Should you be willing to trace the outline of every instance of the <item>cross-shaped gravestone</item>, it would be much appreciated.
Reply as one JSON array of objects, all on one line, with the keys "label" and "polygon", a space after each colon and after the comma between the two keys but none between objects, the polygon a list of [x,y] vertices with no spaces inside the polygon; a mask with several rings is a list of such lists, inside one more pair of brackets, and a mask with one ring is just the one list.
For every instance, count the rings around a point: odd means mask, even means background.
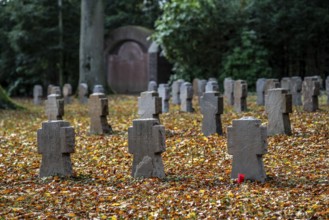
[{"label": "cross-shaped gravestone", "polygon": [[319,107],[318,101],[318,97],[320,94],[320,84],[317,78],[312,76],[310,77],[305,77],[302,85],[303,101],[303,107],[304,111],[311,112],[312,112],[316,111]]},{"label": "cross-shaped gravestone", "polygon": [[173,104],[177,104],[177,105],[181,104],[180,95],[180,88],[181,86],[184,82],[184,80],[180,79],[175,81],[174,81],[172,85],[172,102]]},{"label": "cross-shaped gravestone", "polygon": [[105,90],[103,86],[101,85],[94,85],[93,92],[94,93],[105,93]]},{"label": "cross-shaped gravestone", "polygon": [[297,76],[293,76],[292,78],[291,76],[291,87],[290,91],[292,95],[292,104],[296,106],[298,106],[302,105],[302,98],[301,94],[302,88],[302,81],[301,77]]},{"label": "cross-shaped gravestone", "polygon": [[79,102],[82,104],[86,104],[88,101],[88,85],[85,83],[80,83],[79,86],[78,90]]},{"label": "cross-shaped gravestone", "polygon": [[56,94],[50,94],[52,95],[48,95],[46,102],[46,114],[49,121],[56,120],[62,120],[62,116],[64,115],[64,101],[65,100],[61,99],[60,95]]},{"label": "cross-shaped gravestone", "polygon": [[158,92],[159,96],[162,100],[162,113],[170,112],[169,111],[169,104],[170,94],[170,90],[168,84],[160,84],[158,88]]},{"label": "cross-shaped gravestone", "polygon": [[289,116],[289,113],[292,113],[292,95],[288,94],[288,90],[280,88],[276,88],[278,89],[270,89],[266,97],[266,112],[268,115],[268,136],[273,135],[282,134],[291,135],[291,128]]},{"label": "cross-shaped gravestone", "polygon": [[90,95],[90,96],[88,104],[89,105],[90,125],[90,133],[93,134],[108,134],[112,132],[112,127],[108,124],[107,119],[107,115],[109,114],[108,107],[108,100],[104,93],[94,93]]},{"label": "cross-shaped gravestone", "polygon": [[65,104],[69,104],[71,103],[72,87],[70,84],[64,84],[63,88],[63,92],[64,102]]},{"label": "cross-shaped gravestone", "polygon": [[205,88],[205,92],[210,92],[217,91],[218,93],[219,89],[219,86],[217,82],[218,81],[208,81]]},{"label": "cross-shaped gravestone", "polygon": [[157,82],[155,81],[149,81],[148,86],[148,90],[146,91],[157,91]]},{"label": "cross-shaped gravestone", "polygon": [[205,136],[209,136],[209,135],[217,133],[218,134],[222,134],[222,127],[220,115],[223,113],[223,97],[219,95],[219,92],[207,92],[201,97],[200,102],[201,113],[203,114],[202,127],[202,131]]},{"label": "cross-shaped gravestone", "polygon": [[248,87],[247,82],[243,80],[236,80],[234,86],[234,110],[239,113],[247,110],[247,103]]},{"label": "cross-shaped gravestone", "polygon": [[156,119],[160,122],[159,114],[163,113],[162,112],[162,101],[157,92],[153,91],[145,91],[147,92],[142,92],[140,97],[138,99],[138,113],[142,119],[148,118],[152,118]]},{"label": "cross-shaped gravestone", "polygon": [[268,90],[276,88],[280,88],[280,83],[278,79],[267,79],[264,86],[264,94],[267,95]]},{"label": "cross-shaped gravestone", "polygon": [[224,96],[228,105],[234,105],[234,80],[231,78],[225,78],[224,81]]},{"label": "cross-shaped gravestone", "polygon": [[326,85],[327,99],[327,105],[329,105],[329,76],[328,75],[326,81]]},{"label": "cross-shaped gravestone", "polygon": [[250,117],[244,117],[244,118],[233,120],[232,126],[229,126],[227,130],[228,134],[228,153],[233,155],[231,178],[235,180],[238,176],[238,174],[244,174],[246,179],[259,181],[264,182],[266,177],[266,175],[263,164],[262,155],[267,153],[267,131],[266,127],[261,126],[261,121],[257,119]]},{"label": "cross-shaped gravestone", "polygon": [[70,176],[73,174],[71,161],[70,156],[71,153],[74,153],[75,135],[74,129],[67,121],[58,121],[42,122],[42,129],[37,130],[37,137],[38,153],[42,155],[42,160],[39,177],[56,176]]},{"label": "cross-shaped gravestone", "polygon": [[280,85],[281,83],[281,88],[286,89],[288,92],[289,94],[291,91],[291,78],[289,77],[283,77],[281,80]]},{"label": "cross-shaped gravestone", "polygon": [[265,88],[266,80],[268,79],[263,78],[259,78],[256,83],[257,102],[257,105],[265,105]]},{"label": "cross-shaped gravestone", "polygon": [[41,99],[42,99],[43,94],[43,90],[41,85],[35,85],[33,89],[33,103],[36,105],[40,105],[42,101]]},{"label": "cross-shaped gravestone", "polygon": [[181,111],[186,112],[193,112],[194,110],[192,106],[193,93],[193,89],[191,83],[187,82],[186,82],[182,84],[180,90],[181,109]]},{"label": "cross-shaped gravestone", "polygon": [[133,154],[133,163],[131,175],[136,178],[139,177],[153,177],[164,178],[165,176],[164,168],[161,155],[165,150],[165,130],[164,126],[160,125],[157,119],[148,119],[139,119],[133,120],[133,127],[128,128],[128,143],[129,153]]}]

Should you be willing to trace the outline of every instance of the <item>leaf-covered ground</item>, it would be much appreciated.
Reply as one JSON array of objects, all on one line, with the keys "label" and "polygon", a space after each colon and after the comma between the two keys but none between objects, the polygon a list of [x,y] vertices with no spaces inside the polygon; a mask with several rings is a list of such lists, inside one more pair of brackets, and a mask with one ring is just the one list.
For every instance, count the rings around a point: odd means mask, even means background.
[{"label": "leaf-covered ground", "polygon": [[56,219],[60,218],[97,219],[151,218],[160,219],[176,218],[203,219],[244,219],[248,218],[287,219],[329,219],[329,107],[325,105],[325,97],[321,97],[321,110],[314,113],[304,113],[301,107],[295,108],[291,118],[293,129],[293,136],[280,135],[268,138],[268,153],[263,158],[268,179],[264,184],[250,181],[239,184],[230,179],[232,157],[227,154],[226,128],[233,120],[245,116],[253,116],[260,119],[265,125],[267,121],[263,107],[255,106],[255,96],[249,97],[249,111],[242,114],[234,113],[231,107],[225,107],[225,112],[222,116],[222,121],[225,132],[223,136],[214,135],[207,138],[200,133],[201,117],[198,106],[195,113],[179,113],[179,107],[171,105],[170,113],[162,114],[161,121],[166,129],[166,152],[162,154],[165,166],[166,179],[134,179],[129,175],[133,157],[127,151],[127,130],[137,116],[137,96],[109,96],[110,112],[109,121],[115,132],[112,136],[88,135],[89,123],[87,106],[82,106],[77,103],[65,106],[65,119],[74,126],[76,133],[76,152],[72,155],[75,177],[69,178],[52,177],[48,178],[38,178],[41,155],[37,154],[36,139],[36,131],[46,119],[43,106],[33,106],[31,100],[16,100],[29,109],[22,111],[0,111],[0,218],[25,218]]}]

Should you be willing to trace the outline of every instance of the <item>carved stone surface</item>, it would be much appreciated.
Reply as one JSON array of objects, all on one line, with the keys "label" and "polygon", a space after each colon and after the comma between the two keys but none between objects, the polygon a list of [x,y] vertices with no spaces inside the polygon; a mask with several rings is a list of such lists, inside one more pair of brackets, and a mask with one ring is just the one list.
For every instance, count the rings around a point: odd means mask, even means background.
[{"label": "carved stone surface", "polygon": [[49,122],[42,122],[42,129],[37,130],[37,137],[38,153],[42,155],[42,159],[39,177],[55,176],[70,176],[73,174],[71,161],[70,156],[71,153],[74,153],[75,139],[75,135],[74,128],[70,126],[69,122],[63,121],[53,121]]},{"label": "carved stone surface", "polygon": [[105,89],[104,89],[103,85],[94,85],[93,92],[94,93],[103,93],[104,94],[105,93]]},{"label": "carved stone surface", "polygon": [[86,104],[88,101],[88,85],[85,83],[80,83],[79,86],[78,90],[79,102],[82,104]]},{"label": "carved stone surface", "polygon": [[260,120],[250,117],[245,117],[237,120],[233,120],[232,126],[229,126],[227,130],[228,134],[228,153],[233,155],[231,178],[236,179],[239,173],[245,175],[245,179],[254,180],[264,182],[266,178],[266,174],[264,168],[262,157],[262,155],[267,153],[267,128],[262,126]]},{"label": "carved stone surface", "polygon": [[326,79],[326,87],[327,101],[327,105],[329,105],[329,75]]},{"label": "carved stone surface", "polygon": [[73,101],[71,99],[72,93],[72,86],[69,84],[64,84],[63,88],[63,92],[64,102],[65,104],[69,104]]},{"label": "carved stone surface", "polygon": [[137,119],[133,121],[133,126],[128,129],[128,143],[129,153],[133,154],[133,162],[131,175],[136,178],[141,177],[146,177],[144,178],[153,177],[164,178],[165,176],[164,168],[161,155],[165,150],[165,130],[164,126],[160,125],[156,119]]},{"label": "carved stone surface", "polygon": [[57,94],[50,94],[52,95],[48,95],[46,102],[45,100],[46,108],[46,114],[49,121],[56,120],[62,120],[62,116],[64,115],[64,100]]},{"label": "carved stone surface", "polygon": [[257,105],[265,105],[265,90],[266,78],[259,78],[256,83],[257,102]]},{"label": "carved stone surface", "polygon": [[182,84],[180,90],[181,109],[181,111],[186,112],[193,112],[194,110],[192,105],[193,93],[193,89],[191,83],[187,82],[186,82]]},{"label": "carved stone surface", "polygon": [[301,93],[302,89],[302,81],[301,77],[297,76],[293,76],[292,78],[291,76],[291,89],[290,91],[292,95],[292,101],[293,105],[298,106],[302,105],[302,97]]},{"label": "carved stone surface", "polygon": [[108,106],[108,100],[105,94],[101,93],[94,93],[90,95],[88,105],[89,105],[90,125],[90,133],[93,134],[108,134],[112,133],[112,129],[107,120],[107,117],[109,113]]},{"label": "carved stone surface", "polygon": [[271,89],[268,91],[268,95],[266,97],[266,112],[268,115],[268,128],[267,126],[269,136],[272,135],[283,134],[290,135],[292,134],[291,130],[291,126],[289,117],[289,113],[292,113],[292,95],[288,93],[288,90],[280,88],[276,88],[278,89]]},{"label": "carved stone surface", "polygon": [[241,113],[239,112],[247,111],[247,103],[248,87],[247,82],[243,80],[236,80],[234,86],[234,109],[235,111]]},{"label": "carved stone surface", "polygon": [[234,104],[234,80],[231,78],[225,78],[224,81],[224,96],[227,104],[233,106]]},{"label": "carved stone surface", "polygon": [[147,92],[148,91],[157,91],[157,85],[156,81],[149,81],[148,86]]},{"label": "carved stone surface", "polygon": [[208,136],[216,133],[221,135],[222,133],[222,125],[220,116],[223,112],[223,97],[218,94],[220,93],[216,92],[207,92],[201,97],[200,102],[201,113],[203,114],[202,127],[202,131],[205,136]]},{"label": "carved stone surface", "polygon": [[157,92],[153,91],[145,91],[147,92],[142,92],[140,97],[138,99],[138,113],[142,119],[148,118],[152,118],[156,119],[160,122],[159,114],[163,113],[162,112],[162,101]]},{"label": "carved stone surface", "polygon": [[218,93],[219,89],[219,86],[217,81],[208,81],[205,88],[205,92],[215,92],[217,91]]},{"label": "carved stone surface", "polygon": [[180,88],[181,86],[184,82],[184,80],[180,79],[175,81],[174,81],[172,85],[172,103],[175,104],[179,105],[181,104],[180,95]]},{"label": "carved stone surface", "polygon": [[158,92],[159,96],[162,100],[162,113],[164,113],[169,112],[169,105],[170,93],[170,89],[168,84],[160,84],[158,88]]},{"label": "carved stone surface", "polygon": [[35,105],[39,105],[42,104],[43,89],[41,85],[35,85],[33,89],[33,102]]},{"label": "carved stone surface", "polygon": [[319,108],[318,97],[320,94],[320,84],[317,78],[312,76],[310,77],[305,77],[302,85],[303,103],[303,107],[304,111],[310,112],[314,112],[315,111]]}]

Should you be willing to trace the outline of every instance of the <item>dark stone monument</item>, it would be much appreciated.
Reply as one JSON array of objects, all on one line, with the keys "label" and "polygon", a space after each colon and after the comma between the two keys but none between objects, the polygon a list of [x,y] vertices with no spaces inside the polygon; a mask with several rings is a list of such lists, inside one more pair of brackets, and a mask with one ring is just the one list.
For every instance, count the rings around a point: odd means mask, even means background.
[{"label": "dark stone monument", "polygon": [[320,84],[317,78],[312,76],[310,77],[305,77],[302,85],[303,101],[303,107],[304,111],[310,112],[314,112],[315,111],[319,108],[318,97],[320,94]]},{"label": "dark stone monument", "polygon": [[149,81],[148,86],[147,92],[148,91],[157,91],[157,83],[154,81]]},{"label": "dark stone monument", "polygon": [[226,103],[229,105],[233,106],[234,104],[234,80],[231,78],[225,78],[224,81],[224,96],[226,100]]},{"label": "dark stone monument", "polygon": [[259,106],[265,105],[265,88],[266,80],[268,79],[264,78],[259,78],[256,83],[257,102],[257,105],[261,105]]},{"label": "dark stone monument", "polygon": [[133,120],[133,127],[128,128],[128,143],[129,153],[133,154],[133,163],[131,175],[135,178],[142,177],[146,178],[153,177],[164,178],[165,176],[164,168],[161,155],[165,150],[165,127],[159,124],[158,120],[149,118],[147,119],[139,119]]},{"label": "dark stone monument", "polygon": [[293,76],[295,77],[291,77],[291,89],[290,91],[292,95],[292,104],[296,106],[298,106],[302,105],[302,97],[301,93],[302,89],[302,81],[301,77],[297,76]]},{"label": "dark stone monument", "polygon": [[62,116],[64,115],[64,100],[57,94],[50,94],[52,95],[48,95],[46,102],[45,100],[46,108],[46,114],[49,121],[56,120],[62,120]]},{"label": "dark stone monument", "polygon": [[79,102],[82,104],[86,104],[88,101],[88,85],[85,83],[80,83],[79,86],[78,90]]},{"label": "dark stone monument", "polygon": [[236,80],[234,86],[234,110],[239,113],[245,111],[247,111],[247,103],[248,87],[247,82],[243,80]]},{"label": "dark stone monument", "polygon": [[184,82],[184,80],[180,79],[175,81],[174,81],[172,85],[172,103],[178,105],[182,104],[181,103],[180,96],[180,88],[181,86]]},{"label": "dark stone monument", "polygon": [[327,105],[329,105],[329,75],[326,79],[326,87],[327,101]]},{"label": "dark stone monument", "polygon": [[64,102],[65,104],[69,104],[73,101],[71,99],[72,93],[72,86],[69,84],[64,84],[63,88],[63,92]]},{"label": "dark stone monument", "polygon": [[103,93],[104,95],[105,91],[105,90],[103,86],[101,85],[94,85],[93,92],[94,93]]},{"label": "dark stone monument", "polygon": [[163,113],[162,112],[162,101],[157,92],[153,91],[145,91],[147,92],[142,92],[140,97],[138,99],[138,115],[139,113],[141,119],[152,118],[156,119],[160,122],[159,114]]},{"label": "dark stone monument", "polygon": [[292,95],[288,93],[288,90],[281,88],[276,88],[278,89],[273,89],[269,90],[267,95],[266,98],[266,112],[268,115],[268,124],[267,128],[269,136],[274,135],[281,134],[292,135],[290,121],[289,117],[289,113],[292,113]]},{"label": "dark stone monument", "polygon": [[231,178],[235,180],[238,176],[238,174],[244,174],[246,179],[259,181],[264,183],[266,176],[263,163],[262,155],[267,153],[267,131],[266,127],[261,126],[261,121],[257,119],[250,117],[244,117],[244,118],[233,120],[232,126],[229,126],[227,130],[228,134],[228,153],[233,155]]},{"label": "dark stone monument", "polygon": [[192,105],[193,93],[193,89],[191,83],[187,82],[186,82],[182,84],[180,88],[180,93],[181,107],[181,111],[186,112],[193,112],[194,110]]},{"label": "dark stone monument", "polygon": [[74,129],[67,121],[58,121],[42,122],[42,129],[37,130],[37,137],[38,153],[42,155],[42,159],[39,177],[55,176],[72,176],[73,172],[72,169],[72,165],[70,157],[70,153],[74,153],[75,139],[75,134]]},{"label": "dark stone monument", "polygon": [[42,103],[43,89],[41,85],[35,85],[33,89],[33,103],[36,105],[41,105]]},{"label": "dark stone monument", "polygon": [[90,125],[90,133],[93,134],[108,134],[112,133],[112,129],[107,120],[107,115],[109,114],[108,107],[108,100],[105,94],[101,93],[94,93],[90,95],[88,105],[89,105]]},{"label": "dark stone monument", "polygon": [[220,135],[222,134],[222,127],[220,115],[223,113],[223,97],[219,95],[219,92],[207,92],[201,97],[200,102],[201,113],[203,114],[202,127],[202,131],[205,136],[208,136],[216,133]]},{"label": "dark stone monument", "polygon": [[169,105],[170,93],[170,89],[168,84],[160,84],[158,88],[158,92],[159,96],[162,100],[162,113],[164,113],[169,112]]}]

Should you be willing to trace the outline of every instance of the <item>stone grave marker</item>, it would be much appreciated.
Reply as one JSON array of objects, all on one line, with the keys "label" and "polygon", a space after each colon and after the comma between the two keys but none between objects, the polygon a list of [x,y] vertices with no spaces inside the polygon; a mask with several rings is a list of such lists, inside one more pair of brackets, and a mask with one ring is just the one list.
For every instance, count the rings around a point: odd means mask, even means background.
[{"label": "stone grave marker", "polygon": [[157,82],[155,81],[149,81],[148,86],[148,90],[146,91],[157,91]]},{"label": "stone grave marker", "polygon": [[191,83],[187,82],[186,82],[182,84],[180,90],[181,109],[181,111],[186,112],[193,112],[194,110],[192,105],[193,93],[193,89]]},{"label": "stone grave marker", "polygon": [[55,86],[51,85],[50,90],[49,88],[50,94],[57,94],[61,96],[62,95],[61,92],[61,88],[59,86]]},{"label": "stone grave marker", "polygon": [[33,102],[35,105],[39,105],[42,104],[43,89],[41,85],[35,85],[33,89]]},{"label": "stone grave marker", "polygon": [[175,81],[174,81],[172,85],[172,103],[175,104],[179,105],[181,104],[180,95],[180,88],[181,86],[184,82],[184,80],[180,79]]},{"label": "stone grave marker", "polygon": [[156,119],[160,122],[159,114],[163,113],[162,112],[162,101],[157,92],[153,91],[145,91],[147,92],[142,92],[140,97],[138,97],[138,113],[142,119],[148,118],[152,118]]},{"label": "stone grave marker", "polygon": [[259,106],[265,105],[265,88],[266,80],[268,79],[264,78],[259,78],[256,83],[257,102],[257,105],[261,105]]},{"label": "stone grave marker", "polygon": [[264,87],[264,94],[267,95],[268,90],[276,88],[280,88],[281,84],[280,86],[280,83],[278,79],[266,79],[266,81]]},{"label": "stone grave marker", "polygon": [[216,133],[220,135],[223,133],[222,130],[221,117],[220,117],[223,112],[223,97],[219,95],[219,92],[218,92],[212,91],[214,92],[207,92],[202,96],[200,100],[200,104],[201,112],[203,116],[202,125],[202,131],[205,136],[208,136]]},{"label": "stone grave marker", "polygon": [[231,78],[225,78],[224,81],[224,96],[227,104],[233,106],[234,104],[234,80]]},{"label": "stone grave marker", "polygon": [[291,130],[291,126],[290,122],[289,113],[292,113],[292,96],[288,91],[288,90],[281,88],[277,88],[275,89],[271,89],[268,91],[268,95],[266,97],[266,107],[265,105],[266,112],[268,116],[268,124],[267,128],[269,136],[273,135],[282,134],[290,135],[292,134]]},{"label": "stone grave marker", "polygon": [[69,104],[73,101],[71,99],[72,93],[72,86],[69,84],[64,84],[63,89],[64,104]]},{"label": "stone grave marker", "polygon": [[199,96],[198,84],[200,79],[196,78],[194,78],[192,83],[193,87],[193,95],[195,96]]},{"label": "stone grave marker", "polygon": [[162,100],[162,113],[164,113],[169,112],[169,105],[170,93],[170,89],[168,84],[159,84],[158,91],[159,96]]},{"label": "stone grave marker", "polygon": [[261,121],[252,117],[244,117],[240,119],[233,120],[232,126],[229,126],[227,130],[228,136],[228,153],[233,156],[231,176],[232,180],[238,178],[238,174],[244,174],[246,179],[259,181],[264,183],[266,176],[263,163],[262,155],[267,153],[267,128],[261,125]]},{"label": "stone grave marker", "polygon": [[291,76],[291,89],[290,91],[292,95],[292,104],[296,106],[298,106],[302,105],[302,97],[301,93],[302,89],[302,81],[301,77],[297,76],[293,76],[292,78]]},{"label": "stone grave marker", "polygon": [[321,76],[317,75],[316,75],[312,77],[316,78],[319,83],[320,87],[320,90],[323,90],[324,89],[323,84],[323,80]]},{"label": "stone grave marker", "polygon": [[234,86],[234,110],[239,113],[245,111],[247,111],[247,103],[248,87],[247,82],[244,80],[236,80]]},{"label": "stone grave marker", "polygon": [[208,81],[212,81],[217,82],[218,85],[218,82],[216,78],[212,77],[211,76],[208,80]]},{"label": "stone grave marker", "polygon": [[165,151],[165,127],[159,124],[158,120],[149,118],[147,119],[137,119],[133,120],[133,126],[128,129],[128,145],[129,153],[133,154],[133,162],[131,175],[135,178],[142,177],[146,178],[151,177],[165,178],[164,166],[162,160],[161,154]]},{"label": "stone grave marker", "polygon": [[86,104],[88,101],[88,85],[85,83],[80,83],[78,89],[79,102],[82,104]]},{"label": "stone grave marker", "polygon": [[312,76],[310,77],[305,77],[302,85],[303,103],[303,107],[304,111],[310,112],[314,112],[315,111],[319,108],[318,97],[320,94],[320,84],[317,78]]},{"label": "stone grave marker", "polygon": [[326,82],[326,86],[327,100],[327,105],[329,105],[329,76],[327,76]]},{"label": "stone grave marker", "polygon": [[101,85],[94,85],[93,92],[94,93],[103,93],[104,95],[105,91],[105,90],[103,86]]},{"label": "stone grave marker", "polygon": [[52,95],[48,95],[46,102],[45,100],[46,108],[46,114],[49,121],[56,120],[62,120],[62,118],[64,114],[64,100],[57,94],[50,94]]},{"label": "stone grave marker", "polygon": [[291,91],[291,78],[289,77],[283,77],[281,80],[280,85],[281,83],[281,88],[286,89],[288,92],[289,94]]},{"label": "stone grave marker", "polygon": [[75,139],[75,134],[74,129],[69,123],[65,121],[61,120],[57,121],[43,122],[42,124],[42,128],[37,131],[37,139],[38,153],[42,155],[42,159],[39,177],[57,176],[73,176],[72,165],[70,155],[72,153],[74,153]]},{"label": "stone grave marker", "polygon": [[47,96],[51,94],[52,94],[52,87],[55,85],[50,84],[49,86],[48,84],[47,91]]},{"label": "stone grave marker", "polygon": [[89,105],[90,125],[90,133],[93,134],[108,134],[112,133],[112,129],[107,120],[107,117],[109,113],[108,100],[105,94],[103,93],[94,93],[90,95],[88,105]]},{"label": "stone grave marker", "polygon": [[208,81],[205,88],[205,92],[211,92],[215,91],[219,92],[219,86],[217,82],[218,81]]}]

